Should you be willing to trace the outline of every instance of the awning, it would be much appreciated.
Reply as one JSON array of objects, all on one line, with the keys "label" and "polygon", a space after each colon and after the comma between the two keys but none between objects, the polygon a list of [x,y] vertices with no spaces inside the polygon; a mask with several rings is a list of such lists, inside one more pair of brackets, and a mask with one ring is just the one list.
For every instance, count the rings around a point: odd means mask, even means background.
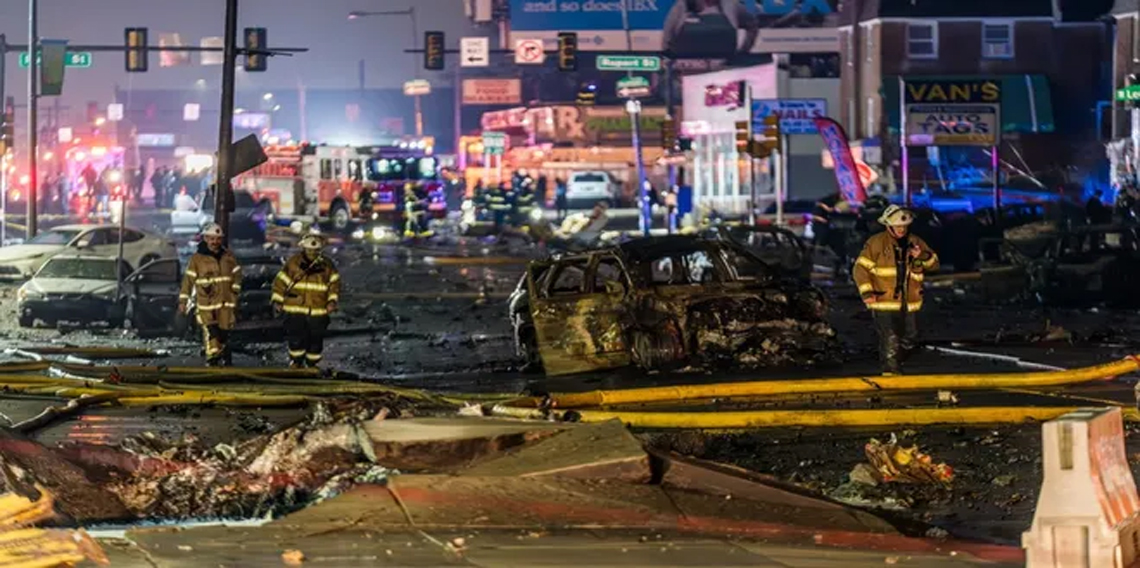
[{"label": "awning", "polygon": [[[1001,119],[1004,133],[1050,133],[1055,131],[1055,127],[1048,79],[1041,75],[963,76],[945,75],[947,76],[921,76],[925,80],[989,80],[1000,79],[1002,92]],[[900,115],[898,103],[899,95],[899,78],[894,76],[884,78],[881,93],[883,100],[883,107],[888,119],[891,131],[897,135]]]}]

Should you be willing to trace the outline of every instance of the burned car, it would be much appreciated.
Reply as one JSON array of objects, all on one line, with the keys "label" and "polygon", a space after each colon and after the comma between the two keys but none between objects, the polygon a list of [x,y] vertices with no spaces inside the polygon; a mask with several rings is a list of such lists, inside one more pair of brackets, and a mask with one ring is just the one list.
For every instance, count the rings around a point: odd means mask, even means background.
[{"label": "burned car", "polygon": [[747,249],[770,266],[777,269],[787,276],[809,282],[813,267],[812,252],[803,240],[790,230],[770,225],[723,225],[708,229],[703,236],[707,238],[723,240],[735,243]]},{"label": "burned car", "polygon": [[790,363],[812,364],[835,354],[835,333],[826,321],[826,301],[821,291],[796,279],[788,278],[736,242],[680,236],[638,239],[613,247],[533,263],[509,302],[518,352],[533,364],[540,363],[551,376],[633,365],[649,370],[694,364],[704,366],[773,366]]},{"label": "burned car", "polygon": [[1103,225],[1070,227],[1054,226],[1048,230],[1026,231],[1030,226],[1008,231],[1002,246],[1003,263],[982,267],[982,281],[988,296],[993,299],[1033,298],[1044,303],[1056,305],[1087,305],[1103,303],[1123,307],[1140,306],[1140,298],[1134,293],[1140,283],[1140,229],[1134,226]]}]

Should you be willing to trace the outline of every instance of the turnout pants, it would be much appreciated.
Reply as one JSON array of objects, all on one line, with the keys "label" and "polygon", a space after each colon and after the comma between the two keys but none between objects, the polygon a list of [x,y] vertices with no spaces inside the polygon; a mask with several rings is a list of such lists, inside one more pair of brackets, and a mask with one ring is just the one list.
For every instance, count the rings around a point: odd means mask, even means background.
[{"label": "turnout pants", "polygon": [[227,365],[232,363],[232,355],[228,347],[228,343],[230,332],[228,329],[222,329],[218,324],[202,325],[203,337],[203,342],[207,365],[212,366]]},{"label": "turnout pants", "polygon": [[886,311],[873,311],[873,317],[875,326],[879,339],[879,353],[883,372],[897,374],[901,373],[901,363],[916,345],[917,338],[916,317],[916,312]]},{"label": "turnout pants", "polygon": [[323,343],[330,320],[327,316],[285,315],[284,328],[286,336],[288,352],[292,366],[304,366],[315,367],[322,360]]}]

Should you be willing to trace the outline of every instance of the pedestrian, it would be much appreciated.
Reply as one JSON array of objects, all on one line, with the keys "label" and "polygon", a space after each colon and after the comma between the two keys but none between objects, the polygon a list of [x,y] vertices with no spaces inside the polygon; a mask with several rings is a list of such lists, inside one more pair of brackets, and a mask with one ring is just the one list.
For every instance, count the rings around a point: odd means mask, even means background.
[{"label": "pedestrian", "polygon": [[567,217],[569,207],[568,198],[568,190],[566,180],[560,177],[555,181],[555,202],[557,211],[558,221],[561,222]]},{"label": "pedestrian", "polygon": [[1102,225],[1111,224],[1112,220],[1112,210],[1107,207],[1103,202],[1103,190],[1096,190],[1093,195],[1086,203],[1086,208],[1087,222],[1092,225]]},{"label": "pedestrian", "polygon": [[869,238],[854,265],[853,274],[859,294],[872,314],[879,339],[880,357],[885,375],[899,374],[901,361],[915,346],[917,331],[915,316],[922,306],[924,276],[939,268],[939,259],[933,250],[918,236],[909,234],[909,227],[915,218],[912,212],[896,205],[890,205],[877,220],[887,229]]},{"label": "pedestrian", "polygon": [[150,178],[152,189],[154,196],[155,209],[161,209],[165,207],[166,199],[166,194],[165,179],[166,175],[164,166],[160,166],[155,168]]},{"label": "pedestrian", "polygon": [[322,359],[323,341],[330,322],[330,314],[336,311],[339,302],[340,276],[333,262],[322,254],[324,243],[319,235],[307,234],[300,241],[301,252],[291,257],[274,281],[271,300],[276,310],[284,314],[284,327],[291,368],[316,367]]},{"label": "pedestrian", "polygon": [[241,268],[233,254],[223,244],[224,232],[217,223],[209,223],[202,232],[202,241],[188,263],[182,283],[178,309],[181,314],[187,314],[189,299],[193,296],[196,303],[196,321],[202,329],[207,366],[228,366],[232,364],[232,356],[228,344],[229,335],[236,322],[236,314],[241,287]]}]

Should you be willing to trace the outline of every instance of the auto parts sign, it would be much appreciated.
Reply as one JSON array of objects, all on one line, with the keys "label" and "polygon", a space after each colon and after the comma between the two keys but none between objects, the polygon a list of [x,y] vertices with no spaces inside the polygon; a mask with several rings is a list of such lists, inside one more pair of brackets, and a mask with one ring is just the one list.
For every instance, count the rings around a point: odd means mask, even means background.
[{"label": "auto parts sign", "polygon": [[909,146],[994,146],[999,143],[1001,134],[1001,93],[1000,82],[988,80],[919,80],[907,79],[903,85],[905,97],[905,134]]}]

